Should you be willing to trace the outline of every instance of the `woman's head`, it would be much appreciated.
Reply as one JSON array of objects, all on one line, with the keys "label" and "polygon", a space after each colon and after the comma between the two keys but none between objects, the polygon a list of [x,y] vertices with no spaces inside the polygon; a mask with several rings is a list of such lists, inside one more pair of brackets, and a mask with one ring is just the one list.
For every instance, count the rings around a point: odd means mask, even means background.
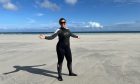
[{"label": "woman's head", "polygon": [[66,25],[66,20],[64,18],[60,18],[59,21],[59,25],[60,23],[61,27],[64,27],[65,29]]}]

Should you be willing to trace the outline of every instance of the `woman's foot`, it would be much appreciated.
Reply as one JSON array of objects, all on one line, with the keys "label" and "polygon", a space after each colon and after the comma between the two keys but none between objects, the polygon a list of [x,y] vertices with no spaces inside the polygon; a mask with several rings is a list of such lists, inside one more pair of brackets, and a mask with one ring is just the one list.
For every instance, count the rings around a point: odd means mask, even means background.
[{"label": "woman's foot", "polygon": [[78,75],[74,73],[70,73],[69,76],[76,76]]},{"label": "woman's foot", "polygon": [[60,75],[58,78],[59,81],[63,81],[63,79]]}]

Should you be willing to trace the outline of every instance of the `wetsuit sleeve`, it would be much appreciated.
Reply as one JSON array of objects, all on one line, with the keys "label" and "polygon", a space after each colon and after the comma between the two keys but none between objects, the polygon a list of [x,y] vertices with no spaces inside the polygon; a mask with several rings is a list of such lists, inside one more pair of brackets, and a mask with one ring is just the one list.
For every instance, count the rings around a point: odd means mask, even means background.
[{"label": "wetsuit sleeve", "polygon": [[77,38],[79,37],[71,32],[70,33],[71,37]]},{"label": "wetsuit sleeve", "polygon": [[54,39],[58,34],[59,33],[59,29],[57,29],[53,34],[49,36],[45,36],[45,39],[50,40]]}]

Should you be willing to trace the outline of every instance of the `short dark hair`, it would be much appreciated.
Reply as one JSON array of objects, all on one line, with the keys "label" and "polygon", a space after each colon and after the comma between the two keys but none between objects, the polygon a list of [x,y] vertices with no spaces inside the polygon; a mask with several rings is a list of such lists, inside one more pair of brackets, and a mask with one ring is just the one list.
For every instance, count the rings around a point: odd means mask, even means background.
[{"label": "short dark hair", "polygon": [[64,20],[65,20],[66,23],[66,19],[64,18],[60,18],[59,21],[59,25],[63,19]]}]

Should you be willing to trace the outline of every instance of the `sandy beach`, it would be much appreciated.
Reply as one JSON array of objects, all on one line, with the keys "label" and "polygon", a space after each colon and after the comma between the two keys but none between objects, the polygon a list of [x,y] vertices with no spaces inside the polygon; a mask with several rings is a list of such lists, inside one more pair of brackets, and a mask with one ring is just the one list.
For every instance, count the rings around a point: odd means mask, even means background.
[{"label": "sandy beach", "polygon": [[56,79],[57,75],[57,71],[56,67],[57,61],[56,48],[56,44],[58,40],[58,37],[53,40],[46,40],[44,39],[42,40],[38,38],[38,35],[29,35],[31,34],[23,35],[0,35],[0,84],[140,84],[140,34],[133,34],[135,33],[127,34],[121,34],[118,33],[114,34],[95,34],[79,35],[81,39],[79,39],[71,38],[71,46],[73,58],[73,71],[79,75],[76,77],[72,77],[68,76],[68,72],[66,64],[66,59],[64,60],[62,73],[63,71],[63,77],[64,81],[61,82]]}]

